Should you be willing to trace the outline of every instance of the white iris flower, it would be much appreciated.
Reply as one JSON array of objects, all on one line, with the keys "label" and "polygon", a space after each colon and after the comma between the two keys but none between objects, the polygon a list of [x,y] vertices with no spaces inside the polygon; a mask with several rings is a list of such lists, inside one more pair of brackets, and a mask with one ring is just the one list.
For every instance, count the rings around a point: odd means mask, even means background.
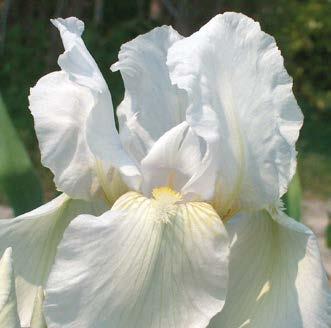
[{"label": "white iris flower", "polygon": [[61,70],[44,76],[31,91],[29,99],[44,165],[54,172],[56,186],[63,194],[44,206],[14,219],[0,221],[0,252],[12,246],[16,281],[17,306],[22,327],[30,326],[34,304],[41,304],[45,288],[44,314],[49,328],[90,327],[136,328],[203,327],[236,328],[240,327],[271,328],[287,327],[327,328],[330,324],[330,296],[327,279],[321,262],[316,239],[309,229],[282,214],[279,201],[295,171],[296,161],[295,145],[302,122],[302,115],[292,92],[292,82],[283,65],[283,59],[272,37],[261,31],[259,24],[242,14],[226,13],[215,17],[192,36],[185,39],[170,27],[159,27],[123,45],[112,70],[121,72],[125,87],[125,96],[117,111],[120,126],[118,135],[115,127],[111,94],[95,62],[80,38],[85,24],[76,18],[52,20],[60,32],[65,50],[58,60]]}]

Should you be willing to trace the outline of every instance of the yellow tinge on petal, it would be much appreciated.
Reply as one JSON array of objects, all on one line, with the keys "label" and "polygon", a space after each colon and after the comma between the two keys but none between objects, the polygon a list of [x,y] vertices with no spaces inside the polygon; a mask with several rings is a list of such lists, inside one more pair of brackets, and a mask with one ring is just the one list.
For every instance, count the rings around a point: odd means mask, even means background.
[{"label": "yellow tinge on petal", "polygon": [[126,281],[134,281],[133,285],[128,289],[122,286],[116,302],[120,301],[126,304],[125,309],[127,316],[120,319],[117,326],[126,327],[145,327],[146,321],[158,323],[152,326],[165,327],[193,327],[192,322],[197,319],[200,327],[206,327],[210,318],[220,311],[224,303],[228,276],[227,266],[229,251],[229,240],[222,221],[211,205],[203,202],[193,201],[185,201],[181,194],[168,187],[160,187],[153,190],[151,199],[136,192],[129,192],[121,196],[112,207],[111,212],[120,213],[118,220],[114,225],[120,227],[116,233],[116,242],[109,247],[113,250],[117,248],[117,254],[112,256],[113,266],[107,266],[116,268],[112,275],[112,286],[120,286],[124,276]]},{"label": "yellow tinge on petal", "polygon": [[169,187],[159,187],[161,188],[157,188],[153,189],[152,194],[155,199],[155,200],[162,201],[172,202],[174,203],[182,200],[182,196],[180,193],[173,190]]},{"label": "yellow tinge on petal", "polygon": [[152,192],[152,198],[148,198],[136,192],[128,192],[119,198],[112,207],[112,210],[134,210],[141,211],[144,207],[144,219],[166,224],[170,224],[177,219],[181,220],[184,219],[193,223],[196,216],[198,215],[202,217],[203,224],[210,227],[214,224],[218,224],[221,220],[211,205],[203,202],[185,202],[181,193],[174,190],[167,186],[154,188]]}]

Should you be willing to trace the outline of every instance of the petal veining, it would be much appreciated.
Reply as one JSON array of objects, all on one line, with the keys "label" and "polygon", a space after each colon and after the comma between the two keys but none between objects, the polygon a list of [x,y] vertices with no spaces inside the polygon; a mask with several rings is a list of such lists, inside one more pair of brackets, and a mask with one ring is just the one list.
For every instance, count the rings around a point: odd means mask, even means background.
[{"label": "petal veining", "polygon": [[86,327],[112,327],[116,328],[135,327],[140,328],[205,327],[213,316],[220,311],[224,303],[227,284],[228,238],[221,220],[209,204],[196,202],[181,203],[181,195],[166,188],[161,188],[153,192],[155,199],[148,199],[135,192],[130,192],[124,195],[116,202],[111,210],[99,217],[95,217],[83,215],[76,218],[69,226],[59,247],[58,254],[47,285],[45,307],[46,320],[49,328]]},{"label": "petal veining", "polygon": [[216,170],[219,175],[215,197],[214,206],[222,216],[234,207],[250,209],[261,208],[277,200],[286,190],[288,183],[295,172],[296,158],[295,144],[302,122],[302,115],[292,92],[292,81],[284,68],[283,59],[273,38],[260,30],[260,25],[244,15],[233,13],[226,13],[214,17],[196,33],[185,39],[178,41],[169,49],[167,61],[172,82],[187,91],[189,96],[189,109],[187,113],[187,120],[196,133],[203,137],[211,148],[213,158],[210,162],[210,172]]},{"label": "petal veining", "polygon": [[97,215],[105,211],[106,207],[103,203],[91,202],[70,199],[65,195],[61,195],[50,202],[30,212],[13,219],[4,219],[0,220],[0,252],[2,252],[8,247],[12,247],[12,256],[15,269],[16,285],[16,291],[19,315],[22,327],[29,327],[36,296],[38,292],[38,287],[45,284],[51,267],[54,261],[58,244],[62,237],[63,233],[70,221],[80,214],[85,213]]},{"label": "petal veining", "polygon": [[316,237],[309,229],[278,211],[271,215],[266,210],[261,212],[242,214],[234,218],[226,225],[230,236],[234,236],[235,240],[231,248],[229,271],[229,287],[227,299],[223,310],[212,320],[210,327],[224,327],[231,328],[246,327],[263,328],[267,327],[274,328],[290,327],[297,328],[325,328],[330,327],[331,295],[326,275],[321,260]]}]

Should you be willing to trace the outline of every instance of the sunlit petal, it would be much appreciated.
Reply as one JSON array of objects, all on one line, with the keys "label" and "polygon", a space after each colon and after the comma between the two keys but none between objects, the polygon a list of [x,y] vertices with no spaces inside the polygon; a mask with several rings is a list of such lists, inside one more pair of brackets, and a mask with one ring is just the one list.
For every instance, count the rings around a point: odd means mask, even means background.
[{"label": "sunlit petal", "polygon": [[97,215],[103,212],[106,208],[103,203],[93,203],[69,199],[66,195],[62,195],[47,204],[33,211],[20,216],[14,219],[6,219],[0,220],[0,254],[8,247],[12,247],[13,251],[13,261],[15,269],[16,283],[16,290],[19,316],[23,327],[29,327],[36,296],[38,291],[38,287],[44,285],[46,281],[55,256],[58,244],[62,237],[63,232],[71,220],[80,214],[85,213]]},{"label": "sunlit petal", "polygon": [[20,325],[17,310],[17,304],[15,290],[15,280],[13,267],[12,260],[12,249],[8,247],[2,255],[0,262],[0,327],[7,328],[20,328]]},{"label": "sunlit petal", "polygon": [[259,24],[244,15],[235,13],[225,13],[212,19],[196,33],[189,37],[175,43],[168,51],[168,63],[172,82],[189,93],[189,108],[187,119],[191,127],[210,144],[214,158],[210,163],[210,172],[216,169],[219,173],[219,180],[216,186],[214,206],[220,214],[224,215],[235,207],[250,209],[261,208],[278,199],[285,191],[289,181],[295,172],[296,154],[294,147],[302,121],[302,115],[292,92],[292,81],[284,68],[283,59],[272,37],[261,31]]},{"label": "sunlit petal", "polygon": [[213,316],[220,311],[224,303],[228,278],[227,267],[229,249],[227,235],[220,219],[209,204],[195,202],[177,205],[182,196],[168,188],[161,188],[153,191],[154,199],[148,199],[135,192],[127,193],[118,200],[110,211],[99,217],[82,215],[76,218],[69,226],[59,247],[58,254],[46,288],[45,312],[46,320],[51,328],[81,327],[131,327],[144,328],[149,327],[170,328],[205,327]]},{"label": "sunlit petal", "polygon": [[274,213],[272,217],[266,210],[234,218],[227,225],[228,232],[236,239],[231,249],[229,274],[230,278],[228,295],[223,311],[214,318],[210,327],[239,328],[237,327],[272,328],[288,327],[299,328],[303,327],[308,328],[312,327],[325,328],[330,327],[331,321],[330,313],[331,307],[331,296],[325,272],[321,261],[316,238],[308,228],[281,213]]}]

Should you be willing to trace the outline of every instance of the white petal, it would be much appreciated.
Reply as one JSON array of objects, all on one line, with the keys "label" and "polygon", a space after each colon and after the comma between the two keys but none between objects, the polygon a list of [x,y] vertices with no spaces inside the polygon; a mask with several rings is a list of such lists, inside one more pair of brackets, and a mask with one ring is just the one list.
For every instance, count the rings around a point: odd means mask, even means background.
[{"label": "white petal", "polygon": [[185,185],[199,169],[203,155],[198,136],[191,130],[185,121],[165,133],[153,146],[146,157],[141,161],[141,168],[143,176],[143,182],[142,189],[144,194],[150,195],[154,188],[167,185],[176,190],[181,191]]},{"label": "white petal", "polygon": [[263,211],[236,218],[228,223],[227,227],[231,234],[237,237],[231,249],[230,258],[230,279],[228,295],[225,305],[221,313],[214,318],[210,327],[239,328],[237,327],[272,328],[288,327],[299,328],[326,328],[330,326],[331,296],[325,272],[322,265],[316,238],[308,228],[281,213],[277,214],[273,220],[268,212]]},{"label": "white petal", "polygon": [[20,328],[19,318],[17,312],[17,304],[15,290],[15,280],[13,267],[12,262],[12,252],[11,248],[7,248],[3,254],[0,260],[0,327],[7,328]]},{"label": "white petal", "polygon": [[[46,288],[45,313],[48,328],[86,327],[134,327],[138,328],[205,327],[212,316],[221,310],[224,303],[227,283],[228,239],[220,218],[208,204],[195,202],[177,205],[164,203],[160,200],[148,199],[134,192],[130,192],[122,196],[115,204],[111,211],[97,217],[82,215],[75,219],[69,226],[59,247],[59,251]],[[169,197],[179,196],[171,190]]]},{"label": "white petal", "polygon": [[59,63],[63,71],[51,73],[40,79],[35,87],[31,89],[29,99],[31,111],[34,117],[36,131],[40,146],[43,164],[51,169],[55,176],[55,182],[58,189],[65,192],[73,198],[89,198],[100,188],[96,166],[97,160],[102,160],[106,175],[111,166],[118,168],[124,175],[128,177],[127,182],[136,189],[140,181],[139,172],[123,149],[114,123],[113,108],[110,92],[94,60],[86,48],[81,38],[84,24],[76,18],[72,17],[65,20],[61,19],[52,20],[53,24],[59,29],[66,50],[59,58]]},{"label": "white petal", "polygon": [[133,40],[122,45],[119,55],[119,61],[110,67],[114,71],[120,70],[124,81],[125,89],[125,96],[124,100],[117,109],[117,113],[119,117],[121,139],[128,150],[136,152],[137,160],[141,160],[147,153],[153,142],[162,136],[168,130],[185,120],[186,103],[187,101],[184,91],[171,84],[166,60],[168,50],[174,43],[182,38],[175,30],[168,26],[164,26],[153,29],[151,32],[139,36]]},{"label": "white petal", "polygon": [[[217,164],[215,161],[215,156],[213,148],[211,145],[205,143],[205,141],[199,137],[200,145],[200,150],[202,146],[203,154],[204,154],[199,163],[193,163],[198,158],[193,156],[189,153],[192,151],[188,151],[185,160],[192,165],[197,168],[189,181],[184,185],[182,189],[182,193],[186,195],[199,195],[201,200],[210,200],[214,194],[214,187],[217,180]],[[189,129],[196,139],[196,134],[192,128]],[[184,145],[181,146],[184,148]]]},{"label": "white petal", "polygon": [[31,91],[29,99],[31,112],[34,116],[35,126],[41,152],[43,165],[50,168],[55,176],[54,180],[58,189],[63,191],[72,196],[79,198],[87,198],[98,190],[98,180],[95,171],[95,159],[88,146],[86,141],[85,128],[87,116],[94,105],[94,100],[92,95],[86,88],[79,86],[68,79],[67,73],[62,72],[55,72],[42,77]]},{"label": "white petal", "polygon": [[203,139],[196,134],[186,121],[184,121],[168,131],[155,142],[145,157],[141,162],[141,170],[143,177],[142,190],[145,195],[151,195],[152,190],[157,187],[164,186],[169,186],[174,189],[181,192],[186,200],[204,200],[210,198],[213,194],[216,177],[216,171],[211,170],[210,162],[212,161],[210,148],[205,143]]},{"label": "white petal", "polygon": [[187,119],[192,128],[210,144],[216,158],[211,164],[211,170],[217,168],[219,175],[215,205],[220,213],[228,210],[237,203],[242,208],[260,208],[276,200],[285,192],[288,183],[294,173],[296,163],[294,146],[302,121],[302,115],[292,92],[292,81],[284,68],[283,59],[272,37],[261,31],[259,24],[242,14],[226,13],[215,17],[193,35],[177,42],[168,51],[168,63],[172,82],[189,92],[190,105]]},{"label": "white petal", "polygon": [[7,219],[0,220],[0,253],[4,251],[7,247],[12,247],[13,251],[13,260],[15,268],[16,282],[16,289],[18,308],[22,326],[27,327],[29,326],[36,295],[39,287],[44,285],[46,281],[56,253],[57,246],[62,237],[63,233],[69,222],[78,215],[83,213],[94,214],[99,214],[106,209],[103,203],[90,203],[82,201],[69,199],[66,195],[61,195],[47,204],[31,212],[22,215],[14,219]]},{"label": "white petal", "polygon": [[[59,56],[58,63],[62,70],[69,74],[71,79],[79,84],[87,87],[100,93],[109,92],[108,88],[102,75],[95,61],[87,49],[81,37],[84,30],[84,23],[75,17],[70,17],[65,19],[59,18],[51,20],[52,24],[59,30],[65,50],[65,52]],[[111,99],[109,105],[112,106]]]},{"label": "white petal", "polygon": [[68,74],[70,78],[78,84],[89,88],[93,94],[95,99],[95,105],[88,117],[86,123],[86,140],[94,155],[106,163],[106,172],[110,165],[119,169],[130,187],[137,189],[140,183],[140,176],[139,172],[123,148],[115,126],[113,105],[110,92],[106,83],[96,63],[86,47],[81,37],[84,27],[84,23],[75,17],[70,17],[66,19],[59,18],[50,21],[58,28],[64,45],[65,51],[59,58],[58,62],[60,67]]}]

